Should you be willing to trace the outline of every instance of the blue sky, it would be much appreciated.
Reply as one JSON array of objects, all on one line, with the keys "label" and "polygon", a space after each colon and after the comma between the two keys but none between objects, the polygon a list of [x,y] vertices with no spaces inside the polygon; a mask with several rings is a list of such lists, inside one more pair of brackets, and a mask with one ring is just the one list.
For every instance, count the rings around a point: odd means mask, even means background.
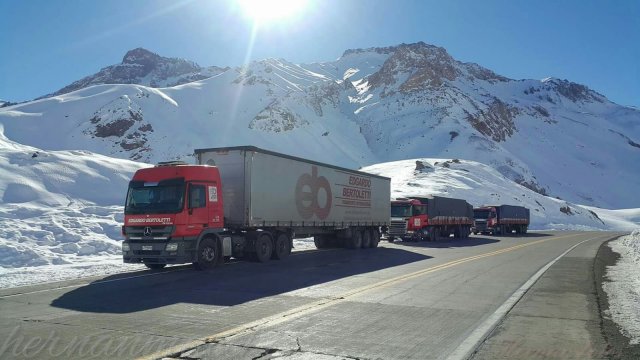
[{"label": "blue sky", "polygon": [[385,46],[422,41],[443,47],[458,60],[475,62],[507,77],[540,79],[551,76],[582,83],[620,104],[640,107],[640,1],[553,1],[487,0],[483,1],[339,0],[308,0],[308,6],[296,15],[276,23],[261,24],[251,48],[252,20],[242,12],[235,0],[120,0],[98,1],[74,0],[0,0],[0,99],[15,101],[31,99],[54,91],[103,67],[120,62],[127,50],[142,46],[163,56],[187,58],[202,65],[237,66],[247,60],[275,57],[298,63],[331,61],[339,57],[346,49]]}]

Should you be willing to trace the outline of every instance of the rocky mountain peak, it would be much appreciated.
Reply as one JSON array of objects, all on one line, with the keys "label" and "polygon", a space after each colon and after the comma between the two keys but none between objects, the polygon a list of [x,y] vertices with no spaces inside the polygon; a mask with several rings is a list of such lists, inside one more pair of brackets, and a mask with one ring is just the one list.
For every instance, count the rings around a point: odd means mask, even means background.
[{"label": "rocky mountain peak", "polygon": [[127,52],[122,60],[122,64],[126,64],[149,65],[156,65],[163,58],[159,55],[148,50],[143,48],[137,48]]},{"label": "rocky mountain peak", "polygon": [[[415,90],[432,88],[441,86],[445,80],[453,81],[460,73],[456,66],[456,61],[448,53],[444,48],[439,47],[421,42],[410,44],[402,44],[396,47],[394,52],[385,62],[379,71],[371,76],[369,82],[373,88],[383,87],[387,93],[387,87],[393,87],[392,91],[398,90],[402,92],[409,92]],[[400,74],[405,74],[409,76],[405,79]],[[402,77],[404,82],[397,83]]]},{"label": "rocky mountain peak", "polygon": [[121,63],[105,67],[96,73],[74,82],[52,94],[43,96],[43,98],[60,95],[94,85],[105,84],[136,84],[154,87],[169,87],[203,79],[225,72],[229,68],[219,68],[214,66],[205,68],[200,67],[197,63],[179,58],[166,58],[144,48],[137,48],[126,52]]},{"label": "rocky mountain peak", "polygon": [[604,96],[588,88],[587,86],[575,83],[570,81],[553,78],[548,78],[541,81],[546,85],[551,87],[556,90],[560,94],[574,102],[579,101],[594,101],[602,103],[607,99]]}]

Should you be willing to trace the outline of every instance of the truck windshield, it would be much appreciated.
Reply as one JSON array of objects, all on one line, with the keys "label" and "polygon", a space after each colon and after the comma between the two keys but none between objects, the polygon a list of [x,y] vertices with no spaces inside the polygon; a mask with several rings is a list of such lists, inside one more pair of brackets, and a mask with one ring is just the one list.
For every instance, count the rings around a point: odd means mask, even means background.
[{"label": "truck windshield", "polygon": [[392,203],[391,208],[391,217],[410,217],[411,215],[411,206],[409,205],[393,205]]},{"label": "truck windshield", "polygon": [[125,214],[179,213],[183,209],[185,188],[184,183],[175,184],[171,184],[134,182],[132,181],[130,184],[125,205]]},{"label": "truck windshield", "polygon": [[488,210],[474,210],[474,218],[477,219],[488,219],[490,214],[490,211]]}]

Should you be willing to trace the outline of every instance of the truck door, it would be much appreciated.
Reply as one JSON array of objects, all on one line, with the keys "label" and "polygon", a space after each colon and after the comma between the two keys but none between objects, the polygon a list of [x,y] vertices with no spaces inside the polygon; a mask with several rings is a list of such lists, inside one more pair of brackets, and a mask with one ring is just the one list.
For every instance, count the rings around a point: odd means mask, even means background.
[{"label": "truck door", "polygon": [[220,194],[218,183],[215,182],[207,184],[208,200],[209,226],[215,228],[223,228],[224,226],[223,217],[222,198]]},{"label": "truck door", "polygon": [[197,184],[191,183],[189,186],[188,214],[187,228],[190,234],[196,235],[200,234],[201,231],[208,226],[208,219],[209,217],[207,205],[206,185],[202,184]]}]

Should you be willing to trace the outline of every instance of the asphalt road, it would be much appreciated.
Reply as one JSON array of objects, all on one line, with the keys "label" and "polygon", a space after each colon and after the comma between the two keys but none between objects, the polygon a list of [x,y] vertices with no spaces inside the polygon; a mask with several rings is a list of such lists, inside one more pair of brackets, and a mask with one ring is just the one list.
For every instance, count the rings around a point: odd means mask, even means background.
[{"label": "asphalt road", "polygon": [[[0,291],[0,358],[59,358],[70,359],[105,358],[270,359],[392,359],[489,358],[514,356],[513,347],[529,347],[531,351],[558,343],[567,332],[574,345],[600,349],[603,345],[598,336],[594,305],[576,295],[591,288],[571,288],[572,281],[581,281],[600,244],[621,234],[601,232],[536,232],[523,237],[472,236],[469,240],[411,243],[381,243],[379,248],[363,250],[330,249],[295,253],[287,260],[265,263],[234,262],[209,272],[198,272],[187,266],[170,268],[161,272],[143,271],[99,278],[83,279]],[[564,280],[562,266],[570,257],[584,260],[571,272],[573,279]],[[531,298],[547,280],[551,297]],[[530,325],[533,333],[540,329],[534,342],[528,342],[522,328]],[[576,317],[573,323],[546,321],[541,319]],[[552,337],[545,329],[559,325]],[[544,274],[538,271],[557,259]],[[531,278],[537,273],[542,276],[536,283]],[[579,352],[583,359],[592,353]],[[565,257],[557,258],[576,245]]]}]

